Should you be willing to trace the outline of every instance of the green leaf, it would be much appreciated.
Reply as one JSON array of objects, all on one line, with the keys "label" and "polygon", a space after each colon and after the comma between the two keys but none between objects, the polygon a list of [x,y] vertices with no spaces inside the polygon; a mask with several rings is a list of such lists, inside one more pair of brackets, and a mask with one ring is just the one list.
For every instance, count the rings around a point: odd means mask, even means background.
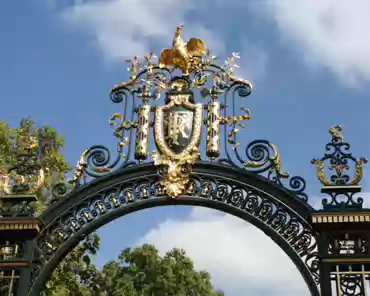
[{"label": "green leaf", "polygon": [[90,257],[88,255],[84,255],[82,260],[87,264],[85,265],[90,265],[91,261]]}]

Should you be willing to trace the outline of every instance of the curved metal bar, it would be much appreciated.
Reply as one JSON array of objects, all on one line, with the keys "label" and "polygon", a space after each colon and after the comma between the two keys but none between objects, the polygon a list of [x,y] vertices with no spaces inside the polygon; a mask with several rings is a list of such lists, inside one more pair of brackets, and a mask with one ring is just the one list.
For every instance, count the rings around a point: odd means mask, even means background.
[{"label": "curved metal bar", "polygon": [[[121,126],[115,131],[115,136],[119,138],[120,141],[117,146],[117,155],[115,159],[111,161],[111,155],[110,151],[107,147],[100,145],[95,145],[85,150],[81,156],[79,161],[76,166],[76,171],[70,182],[72,184],[76,187],[81,186],[81,179],[86,182],[87,177],[97,178],[110,172],[115,169],[122,159],[124,159],[122,166],[130,160],[132,136],[132,128],[130,131],[127,139],[126,140],[127,126]],[[113,121],[120,117],[122,121],[121,125],[126,124],[125,120],[130,116],[131,120],[128,122],[133,123],[135,115],[135,112],[131,112],[129,116],[129,109],[128,100],[131,98],[133,110],[135,109],[135,98],[132,93],[128,88],[122,87],[122,88],[111,94],[111,100],[115,103],[124,102],[124,106],[123,115],[115,114],[110,120],[110,124],[114,126],[117,125]],[[127,145],[127,155],[124,155],[124,150]]]},{"label": "curved metal bar", "polygon": [[[124,161],[122,165],[123,166],[130,160],[131,160],[132,149],[135,141],[134,140],[134,135],[132,127],[129,132],[129,141],[127,154]],[[134,110],[134,112],[131,112],[131,122],[133,122],[135,121],[136,107],[136,101],[134,96],[133,95],[132,104],[132,110]],[[124,133],[122,136],[122,140],[124,137]]]},{"label": "curved metal bar", "polygon": [[[124,107],[123,116],[124,120],[127,120],[128,112],[128,96],[130,96],[132,101],[133,106],[134,106],[135,102],[135,97],[132,93],[130,89],[126,87],[121,87],[123,88],[118,89],[114,92],[111,92],[110,95],[112,102],[116,103],[120,103],[124,100]],[[115,167],[119,162],[121,158],[124,148],[123,146],[119,146],[119,148],[117,158],[114,162],[110,167],[111,168]],[[127,156],[124,162],[126,163],[128,161],[130,154],[131,150],[130,149],[131,145],[129,144]],[[135,121],[134,120],[134,112],[131,112],[131,122]],[[125,130],[123,130],[121,139],[123,142],[125,135]],[[129,143],[131,143],[131,139],[132,133],[130,129],[130,139]],[[136,109],[132,108],[131,110],[135,110]]]},{"label": "curved metal bar", "polygon": [[158,177],[154,166],[150,164],[136,165],[110,174],[77,189],[64,198],[58,201],[42,214],[41,218],[45,226],[38,240],[38,245],[46,259],[30,291],[30,296],[38,296],[57,265],[82,239],[100,227],[120,217],[133,212],[157,206],[176,205],[199,206],[216,209],[240,218],[252,224],[264,232],[289,256],[300,272],[313,296],[319,296],[316,278],[318,278],[316,246],[309,220],[310,214],[314,209],[289,191],[264,178],[242,169],[220,164],[204,162],[198,162],[193,170],[193,177],[186,196],[180,196],[174,199],[163,196],[161,188],[157,182]]},{"label": "curved metal bar", "polygon": [[[230,86],[225,92],[224,99],[224,117],[227,117],[228,112],[227,111],[228,105],[227,101],[229,97],[231,91],[232,109],[232,116],[235,117],[237,116],[236,95],[240,98],[248,97],[251,93],[251,88],[247,85],[240,82],[233,82]],[[245,161],[243,161],[239,154],[237,147],[238,141],[237,132],[232,133],[232,142],[234,143],[229,143],[227,136],[228,125],[225,125],[224,128],[225,136],[224,134],[225,140],[225,151],[228,158],[232,161],[230,150],[231,146],[236,157],[240,164],[244,165]],[[232,129],[234,130],[238,128],[242,127],[242,126],[234,121],[232,124]]]}]

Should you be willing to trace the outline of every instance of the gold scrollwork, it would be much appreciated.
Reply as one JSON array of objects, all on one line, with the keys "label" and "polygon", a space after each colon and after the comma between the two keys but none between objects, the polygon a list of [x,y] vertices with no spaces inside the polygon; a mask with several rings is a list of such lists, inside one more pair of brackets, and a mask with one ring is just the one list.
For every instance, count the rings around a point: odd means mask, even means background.
[{"label": "gold scrollwork", "polygon": [[326,178],[324,165],[324,161],[317,159],[313,159],[311,162],[311,163],[316,165],[316,173],[319,180],[324,186],[328,186],[333,185],[332,182],[331,182]]},{"label": "gold scrollwork", "polygon": [[[321,159],[314,159],[310,162],[316,165],[316,171],[317,177],[321,183],[325,186],[357,186],[363,177],[363,164],[366,164],[368,162],[367,158],[361,157],[363,158],[355,159],[352,155],[352,153],[345,153],[341,151],[341,145],[343,144],[344,138],[342,134],[343,126],[339,125],[335,125],[329,129],[329,133],[330,133],[332,137],[332,141],[328,144],[338,152],[334,155],[333,153],[324,154],[326,155]],[[348,164],[348,160],[352,160],[355,164],[354,176],[353,176],[352,180],[346,180],[347,176],[343,176],[343,172],[350,169],[350,166]],[[336,174],[332,174],[332,181],[328,180],[325,171],[325,161],[329,161],[330,164],[329,169],[331,170],[335,170]]]},{"label": "gold scrollwork", "polygon": [[229,77],[230,81],[235,82],[239,82],[237,83],[243,84],[248,86],[252,89],[253,88],[252,83],[248,80],[236,77],[236,76],[231,75],[227,76]]},{"label": "gold scrollwork", "polygon": [[[367,164],[368,160],[367,158],[360,158],[356,160],[355,165],[355,170],[353,179],[349,182],[346,183],[345,186],[355,186],[359,184],[363,177],[363,164]],[[323,161],[319,159],[312,159],[311,163],[316,165],[316,173],[319,180],[324,186],[333,186],[337,185],[332,183],[334,182],[329,181],[326,176],[325,171],[324,161]],[[336,169],[337,173],[339,172],[341,174],[345,168],[349,169],[348,165],[344,167],[336,165],[331,165],[330,168],[332,168]]]},{"label": "gold scrollwork", "polygon": [[[124,120],[123,116],[121,114],[117,113],[115,113],[109,120],[109,124],[112,126],[116,126],[116,128],[114,132],[115,137],[119,138],[121,137],[121,133],[123,130],[127,131],[133,128],[137,128],[137,122],[133,122],[129,120]],[[118,123],[114,122],[118,119],[119,119],[119,122]]]},{"label": "gold scrollwork", "polygon": [[244,128],[244,125],[240,123],[240,121],[249,120],[250,120],[251,116],[250,115],[250,110],[244,107],[240,108],[245,114],[246,115],[221,117],[220,120],[220,124],[224,125],[225,124],[229,126],[234,126],[234,127],[228,134],[228,142],[233,145],[237,147],[238,143],[235,139],[235,135],[240,131],[236,126],[241,127],[239,128]]},{"label": "gold scrollwork", "polygon": [[[93,148],[88,148],[84,150],[79,160],[76,165],[74,175],[67,182],[71,184],[76,184],[82,177],[85,184],[87,177],[86,171],[89,167],[93,172],[98,173],[104,173],[111,172],[111,168],[106,166],[102,167],[98,167],[90,166],[87,160],[88,155],[93,152],[96,148],[92,147]],[[122,151],[122,147],[129,145],[129,138],[122,136],[122,131],[127,131],[138,126],[137,122],[133,122],[129,120],[124,120],[122,115],[116,112],[109,120],[109,125],[116,127],[114,131],[114,136],[120,140],[117,148],[121,156],[123,157],[125,156]]]},{"label": "gold scrollwork", "polygon": [[289,173],[287,172],[283,172],[282,169],[281,161],[281,157],[276,145],[273,143],[269,142],[268,145],[271,149],[273,153],[272,152],[272,156],[268,157],[263,161],[259,162],[255,161],[249,161],[243,165],[246,168],[252,168],[254,169],[259,168],[264,166],[269,162],[272,164],[271,169],[276,171],[276,174],[282,178],[289,178]]},{"label": "gold scrollwork", "polygon": [[86,177],[85,170],[87,169],[88,165],[87,160],[86,162],[86,157],[90,151],[90,149],[85,149],[76,165],[76,169],[74,174],[73,177],[68,180],[68,183],[73,184],[77,182],[80,178],[84,178],[86,182]]},{"label": "gold scrollwork", "polygon": [[281,162],[281,157],[276,145],[272,143],[270,143],[271,146],[273,150],[273,155],[270,159],[270,160],[273,164],[273,166],[279,176],[283,178],[287,178],[289,177],[289,173],[288,172],[284,172],[282,171]]},{"label": "gold scrollwork", "polygon": [[[206,157],[215,158],[220,156],[220,125],[224,125],[227,130],[227,142],[236,148],[238,144],[236,135],[244,126],[242,122],[251,118],[249,108],[241,108],[242,115],[220,117],[221,106],[217,96],[234,87],[240,97],[248,96],[253,85],[247,80],[233,76],[234,69],[239,66],[235,63],[240,57],[239,53],[232,53],[221,67],[213,62],[218,58],[211,55],[203,40],[194,37],[185,42],[181,36],[183,25],[179,25],[176,29],[171,48],[166,48],[161,51],[158,62],[151,61],[156,56],[152,53],[141,60],[138,56],[126,61],[132,64],[127,70],[132,74],[129,80],[115,86],[111,89],[112,100],[116,102],[116,95],[120,95],[119,90],[124,90],[142,100],[142,105],[132,112],[138,112],[137,122],[126,120],[119,114],[114,114],[110,121],[111,125],[115,127],[115,136],[121,140],[120,145],[125,146],[129,144],[124,135],[129,130],[136,129],[136,139],[134,156],[136,160],[143,161],[148,158],[149,137],[152,124],[151,119],[151,108],[149,102],[159,99],[161,94],[166,91],[165,106],[155,106],[154,131],[154,140],[158,150],[152,153],[153,162],[158,168],[161,187],[165,190],[166,194],[174,197],[184,193],[190,177],[192,167],[200,156],[199,147],[203,122],[203,110],[206,106],[194,103],[194,94],[191,89],[201,88],[201,95],[205,98],[210,97],[211,101],[208,105],[206,149]],[[280,167],[280,156],[276,153],[270,159],[274,168],[283,176]],[[82,175],[87,166],[84,156],[78,164],[77,173]],[[175,69],[180,70],[182,76],[172,76]]]},{"label": "gold scrollwork", "polygon": [[[88,148],[86,149],[85,149],[76,165],[75,173],[74,174],[68,181],[68,183],[73,184],[74,184],[83,177],[85,184],[87,178],[86,171],[89,166],[88,162],[87,161],[87,157],[92,150],[93,152],[93,148]],[[91,170],[97,173],[104,173],[109,172],[112,170],[110,168],[106,167],[91,167]]]},{"label": "gold scrollwork", "polygon": [[187,184],[189,183],[190,171],[189,167],[193,166],[197,159],[199,159],[200,153],[197,147],[193,147],[193,148],[183,155],[181,159],[174,160],[170,156],[166,154],[162,155],[157,151],[152,152],[152,157],[154,161],[154,165],[158,167],[163,166],[165,167],[165,171],[159,173],[160,179],[160,183],[165,189],[168,196],[175,197],[185,192]]},{"label": "gold scrollwork", "polygon": [[135,58],[129,59],[125,61],[131,64],[129,68],[127,68],[128,72],[129,72],[133,73],[128,81],[121,82],[120,84],[116,85],[111,89],[111,93],[126,87],[136,85],[138,82],[138,76],[137,78],[139,72],[144,70],[145,69],[149,70],[158,65],[151,60],[157,57],[155,55],[152,51],[148,56],[144,56],[144,62],[141,61],[138,56],[133,57]]},{"label": "gold scrollwork", "polygon": [[18,185],[23,186],[27,184],[32,184],[24,193],[32,194],[37,192],[43,185],[45,181],[45,170],[42,168],[40,168],[37,173],[30,175],[23,176],[11,173],[3,169],[0,169],[0,194],[3,193],[9,195],[14,194],[14,185]]},{"label": "gold scrollwork", "polygon": [[[44,184],[45,180],[45,171],[49,170],[41,167],[38,170],[31,173],[26,172],[18,174],[16,169],[10,172],[4,169],[0,168],[0,194],[5,194],[10,195],[15,193],[21,191],[22,193],[33,194],[37,192]],[[38,146],[38,142],[37,137],[31,136],[26,139],[24,148],[26,153],[30,153],[30,157],[34,151]],[[20,189],[17,191],[18,186]]]},{"label": "gold scrollwork", "polygon": [[353,179],[350,184],[351,185],[355,185],[359,184],[359,183],[363,177],[363,164],[366,164],[368,161],[368,159],[363,157],[364,158],[358,158],[360,159],[356,160],[356,164],[355,175]]}]

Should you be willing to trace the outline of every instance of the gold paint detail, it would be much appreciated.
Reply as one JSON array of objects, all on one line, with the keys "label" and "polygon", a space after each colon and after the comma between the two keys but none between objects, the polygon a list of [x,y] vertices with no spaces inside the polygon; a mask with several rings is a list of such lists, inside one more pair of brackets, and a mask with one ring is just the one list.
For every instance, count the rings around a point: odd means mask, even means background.
[{"label": "gold paint detail", "polygon": [[208,104],[207,128],[207,141],[206,152],[208,157],[218,157],[220,154],[220,103],[215,101]]},{"label": "gold paint detail", "polygon": [[313,214],[312,217],[312,223],[316,224],[341,223],[354,222],[361,223],[370,222],[370,212],[360,212],[358,213],[352,212],[350,213],[321,213]]},{"label": "gold paint detail", "polygon": [[27,201],[31,202],[36,201],[38,200],[36,195],[32,194],[19,194],[15,195],[0,195],[0,200],[14,200],[14,199],[23,201]]},{"label": "gold paint detail", "polygon": [[27,267],[31,265],[31,263],[23,262],[0,262],[0,267]]},{"label": "gold paint detail", "polygon": [[337,260],[336,257],[333,261],[331,258],[328,260],[323,258],[323,261],[334,263],[336,263],[334,269],[333,267],[330,273],[330,277],[332,282],[332,287],[333,291],[336,291],[335,295],[342,296],[350,295],[354,295],[369,296],[370,291],[370,287],[368,283],[370,272],[369,268],[367,263],[369,262],[368,258],[365,258],[359,262],[359,260]]},{"label": "gold paint detail", "polygon": [[[26,184],[28,186],[26,190],[22,190],[18,193],[27,194],[31,194],[35,193],[44,185],[45,179],[45,171],[41,166],[37,171],[32,173],[18,174],[17,170],[9,171],[3,168],[0,168],[0,195],[12,195],[15,191],[14,187],[20,187],[25,188]],[[25,147],[23,148],[26,155],[27,154],[34,155],[38,146],[38,141],[36,137],[31,136],[26,139]]]},{"label": "gold paint detail", "polygon": [[139,108],[138,115],[137,132],[136,136],[135,151],[135,158],[139,160],[144,160],[148,158],[149,141],[150,125],[150,120],[151,108],[149,105],[145,104]]},{"label": "gold paint detail", "polygon": [[157,66],[157,64],[153,63],[152,59],[157,58],[153,52],[151,52],[148,56],[144,56],[144,62],[141,61],[138,56],[133,57],[135,58],[129,59],[125,61],[131,64],[129,68],[127,68],[128,72],[131,72],[132,74],[129,80],[116,85],[111,89],[111,93],[116,91],[127,87],[136,85],[138,82],[138,74],[145,69],[151,70],[152,68]]},{"label": "gold paint detail", "polygon": [[356,163],[355,175],[354,177],[349,185],[355,185],[359,184],[359,183],[363,177],[363,164],[366,164],[368,161],[368,159],[363,157],[358,159],[357,158]]},{"label": "gold paint detail", "polygon": [[312,163],[316,165],[316,173],[319,180],[323,185],[328,185],[329,187],[332,183],[328,180],[327,179],[325,173],[324,166],[324,162],[318,159],[314,159],[313,158]]},{"label": "gold paint detail", "polygon": [[[355,164],[354,176],[353,176],[352,180],[347,181],[342,178],[344,171],[350,169],[350,166],[348,164],[348,160],[353,160],[351,153],[339,151],[343,155],[337,156],[336,162],[330,162],[329,169],[330,171],[335,170],[336,174],[335,181],[329,180],[325,172],[325,166],[324,162],[331,159],[331,155],[329,154],[330,157],[325,156],[324,158],[320,159],[314,159],[310,162],[316,165],[316,173],[319,180],[325,187],[339,189],[339,186],[343,188],[353,187],[359,184],[363,177],[363,164],[367,164],[368,160],[367,158],[362,157],[358,159],[354,160]],[[349,147],[348,144],[343,142],[344,138],[342,134],[343,126],[339,125],[335,125],[329,129],[329,133],[330,133],[332,137],[332,141],[328,144],[333,148],[333,146],[337,146],[343,143]],[[339,161],[343,159],[344,161]]]},{"label": "gold paint detail", "polygon": [[76,165],[75,173],[74,174],[72,178],[68,180],[68,183],[73,184],[77,182],[81,177],[85,179],[86,182],[86,178],[85,171],[87,169],[88,165],[87,160],[86,162],[86,157],[90,151],[89,149],[85,149]]},{"label": "gold paint detail", "polygon": [[274,143],[270,142],[268,144],[272,151],[272,156],[269,157],[264,160],[266,161],[258,162],[254,161],[250,161],[244,164],[245,169],[246,168],[257,168],[262,167],[268,163],[269,161],[272,165],[271,170],[275,170],[278,175],[282,178],[289,178],[289,173],[287,172],[283,172],[282,169],[281,161],[281,157],[276,145]]},{"label": "gold paint detail", "polygon": [[[369,161],[365,158],[360,158],[356,160],[355,165],[355,174],[352,180],[345,185],[347,186],[341,186],[342,188],[346,188],[350,186],[358,185],[361,180],[362,180],[363,176],[363,164],[365,164]],[[338,187],[340,186],[335,186],[335,184],[327,179],[325,172],[325,170],[324,161],[318,159],[314,159],[313,158],[312,163],[316,165],[316,173],[319,180],[324,186],[333,187]],[[338,173],[342,173],[345,168],[348,169],[349,167],[348,165],[342,166],[344,165],[330,165],[330,169],[335,169]]]},{"label": "gold paint detail", "polygon": [[[149,158],[150,135],[151,129],[154,124],[154,140],[158,150],[152,153],[153,159],[157,167],[164,193],[175,197],[183,193],[191,173],[191,167],[201,155],[198,148],[200,141],[202,124],[207,125],[206,156],[214,158],[220,156],[220,124],[224,125],[227,130],[227,141],[236,148],[238,144],[236,135],[243,126],[242,121],[250,120],[250,111],[246,108],[241,108],[242,114],[235,114],[233,109],[233,116],[228,116],[227,105],[220,105],[218,101],[218,95],[225,94],[233,88],[238,97],[248,96],[252,87],[250,81],[234,76],[234,69],[238,68],[237,61],[240,57],[239,53],[232,52],[223,65],[218,65],[214,63],[218,58],[211,55],[204,41],[198,38],[191,38],[187,41],[183,40],[181,35],[184,25],[179,25],[176,29],[171,48],[166,48],[161,51],[158,61],[153,52],[143,58],[136,57],[126,60],[130,65],[127,70],[132,74],[129,79],[113,87],[110,92],[111,100],[116,103],[125,101],[125,108],[124,115],[114,114],[110,120],[110,124],[115,127],[114,135],[121,140],[118,146],[119,156],[112,166],[91,168],[93,172],[110,172],[120,162],[121,158],[131,157],[131,145],[135,147],[134,152],[134,158],[140,163]],[[69,182],[73,184],[94,176],[90,171],[90,167],[94,165],[93,149],[86,149],[77,164],[75,174]],[[203,98],[212,98],[208,106],[208,121],[203,120],[203,108],[207,109],[201,104],[195,104],[192,90],[198,88]],[[149,102],[158,100],[166,91],[165,106],[153,107]],[[133,98],[132,105],[133,110],[129,121],[126,110],[129,98]],[[274,166],[280,167],[280,157],[274,158]],[[225,109],[225,117],[220,116],[221,106]],[[173,107],[178,107],[186,110],[168,110]],[[136,109],[136,99],[140,98],[141,102]],[[155,118],[153,125],[151,117],[153,110]],[[186,144],[187,147],[182,150],[178,147]],[[179,69],[181,75],[173,73]],[[135,146],[131,141],[136,138]],[[131,133],[136,128],[136,134]]]},{"label": "gold paint detail", "polygon": [[241,110],[246,114],[238,116],[233,116],[221,117],[220,120],[220,124],[224,125],[233,126],[231,130],[228,134],[228,143],[234,145],[234,149],[239,144],[236,140],[236,134],[241,130],[238,128],[242,128],[246,127],[244,125],[239,122],[241,121],[250,120],[251,116],[250,115],[250,110],[242,106]]},{"label": "gold paint detail", "polygon": [[121,205],[119,203],[116,195],[113,195],[112,199],[111,199],[115,208],[119,207]]},{"label": "gold paint detail", "polygon": [[[189,102],[190,94],[172,94],[168,96],[170,100],[169,104],[156,107],[154,129],[155,127],[155,140],[158,150],[153,152],[152,156],[154,163],[158,168],[158,172],[160,179],[160,183],[164,188],[166,194],[172,197],[176,197],[181,194],[185,193],[186,186],[189,182],[191,172],[191,168],[199,158],[200,154],[198,147],[200,142],[203,113],[203,104],[193,104]],[[180,138],[188,140],[188,142],[181,152],[177,153],[170,149],[180,144]],[[189,114],[193,115],[191,128],[188,126],[191,119]],[[183,110],[174,110],[178,107]],[[165,119],[165,113],[169,115]],[[191,130],[190,134],[186,131]]]},{"label": "gold paint detail", "polygon": [[332,126],[329,130],[329,132],[332,136],[332,141],[339,141],[343,142],[344,140],[344,138],[342,134],[343,128],[343,126],[339,125],[334,125],[336,126]]},{"label": "gold paint detail", "polygon": [[179,92],[181,92],[189,88],[189,82],[184,79],[177,79],[174,81],[172,81],[171,85],[170,83],[170,88]]},{"label": "gold paint detail", "polygon": [[[109,123],[112,126],[116,126],[116,128],[114,132],[114,136],[117,138],[120,138],[121,136],[121,131],[123,130],[128,131],[133,128],[137,128],[137,123],[129,120],[124,120],[123,116],[121,114],[117,113],[116,113],[110,118]],[[117,123],[115,122],[118,118],[119,122]]]},{"label": "gold paint detail", "polygon": [[0,222],[0,230],[5,231],[25,230],[35,230],[38,232],[40,232],[41,224],[39,221],[12,221],[6,220]]},{"label": "gold paint detail", "polygon": [[[251,81],[233,76],[234,68],[237,68],[236,60],[240,58],[239,53],[232,53],[225,62],[224,66],[216,66],[216,71],[212,71],[213,75],[202,75],[208,72],[209,68],[215,66],[213,63],[218,58],[211,55],[204,42],[198,38],[192,38],[187,42],[183,41],[181,36],[183,25],[179,25],[176,30],[171,48],[162,49],[158,62],[152,60],[157,58],[153,52],[141,59],[137,56],[131,59],[125,60],[131,65],[126,69],[132,73],[130,79],[114,86],[110,92],[112,94],[121,91],[128,91],[132,93],[135,86],[140,86],[141,89],[139,97],[148,99],[150,98],[159,99],[158,95],[169,88],[168,82],[164,76],[156,76],[157,72],[164,70],[170,73],[175,69],[179,69],[186,76],[193,74],[202,74],[194,79],[192,86],[197,87],[203,87],[208,76],[216,83],[221,83],[223,87],[229,88],[232,84],[236,84],[248,86],[252,89]],[[155,95],[149,91],[155,89]],[[217,90],[222,92],[221,89]]]},{"label": "gold paint detail", "polygon": [[234,82],[249,86],[252,90],[253,87],[252,84],[249,80],[241,78],[231,75],[229,75],[229,78],[231,82]]},{"label": "gold paint detail", "polygon": [[172,48],[167,48],[162,50],[160,55],[159,62],[159,67],[168,67],[172,66],[175,68],[179,68],[186,76],[195,71],[194,70],[196,65],[201,63],[199,58],[206,54],[207,51],[205,43],[200,39],[196,38],[192,38],[185,43],[181,36],[183,25],[179,25],[176,30],[172,45]]},{"label": "gold paint detail", "polygon": [[[74,173],[73,177],[68,180],[68,183],[75,184],[82,178],[86,184],[87,175],[86,171],[89,167],[93,172],[98,173],[107,173],[113,171],[109,166],[99,167],[89,166],[88,160],[89,154],[95,149],[92,147],[84,150],[79,160],[76,165],[75,173]],[[119,113],[115,113],[109,120],[109,124],[114,127],[116,127],[114,131],[114,136],[120,140],[117,146],[117,150],[120,152],[122,148],[130,144],[128,138],[120,136],[122,131],[127,131],[133,128],[137,128],[137,123],[129,120],[124,120],[123,116]],[[121,154],[122,157],[125,157],[125,155]]]},{"label": "gold paint detail", "polygon": [[75,221],[71,220],[70,220],[68,224],[70,225],[68,226],[70,226],[76,231],[77,231],[81,228],[79,226]]}]

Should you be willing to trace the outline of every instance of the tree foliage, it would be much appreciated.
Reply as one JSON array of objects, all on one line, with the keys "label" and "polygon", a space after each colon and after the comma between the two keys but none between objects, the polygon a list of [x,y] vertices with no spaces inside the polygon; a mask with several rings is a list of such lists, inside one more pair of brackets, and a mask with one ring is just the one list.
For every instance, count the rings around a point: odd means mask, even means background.
[{"label": "tree foliage", "polygon": [[[64,259],[54,271],[46,287],[46,295],[51,296],[151,296],[223,296],[222,292],[214,291],[208,272],[195,270],[192,260],[188,258],[183,250],[174,248],[162,257],[154,246],[146,244],[132,250],[130,248],[123,250],[117,260],[109,262],[100,270],[92,263],[92,259],[99,249],[100,239],[95,233],[85,239],[71,252]],[[45,197],[50,196],[53,184],[62,181],[71,168],[61,151],[65,143],[64,139],[55,130],[47,125],[37,129],[34,121],[30,119],[22,119],[19,127],[13,128],[6,122],[0,121],[0,168],[7,170],[16,164],[17,156],[27,143],[31,136],[38,139],[37,154],[39,163],[46,172],[46,177],[44,185],[37,193],[38,201],[36,205],[38,214],[44,211],[49,204]]]},{"label": "tree foliage", "polygon": [[117,260],[106,263],[95,281],[99,284],[99,291],[105,292],[101,295],[124,296],[209,296],[221,296],[225,294],[215,291],[211,283],[209,273],[205,271],[199,271],[195,270],[194,265],[191,259],[187,257],[185,251],[180,249],[174,248],[168,252],[162,257],[153,245],[145,244],[132,250],[129,248],[123,250]]},{"label": "tree foliage", "polygon": [[[61,151],[65,143],[64,139],[58,134],[56,130],[48,126],[37,128],[33,120],[27,118],[21,120],[19,127],[10,127],[9,122],[0,121],[0,168],[8,170],[17,163],[17,156],[29,142],[30,138],[34,137],[38,139],[37,153],[38,161],[45,171],[46,175],[44,186],[37,193],[38,200],[36,206],[38,215],[47,208],[47,202],[46,197],[50,196],[52,185],[63,180],[65,175],[71,168]],[[92,255],[96,253],[99,247],[99,238],[95,233],[87,238],[65,258],[54,272],[51,279],[47,284],[47,295],[54,296],[81,295],[89,295],[88,283],[86,282],[92,278],[88,276],[89,270],[94,267],[90,264]]]},{"label": "tree foliage", "polygon": [[65,142],[63,138],[59,136],[56,130],[48,126],[44,126],[38,129],[33,120],[28,118],[26,119],[22,119],[19,127],[13,128],[6,122],[0,121],[0,168],[9,169],[17,163],[17,156],[25,150],[25,146],[29,145],[31,138],[38,138],[38,144],[36,148],[37,156],[39,163],[46,172],[46,176],[43,188],[37,192],[38,201],[37,203],[38,213],[42,212],[46,208],[47,204],[45,198],[51,190],[52,183],[62,181],[66,173],[70,171],[71,168],[60,150],[64,146]]}]

